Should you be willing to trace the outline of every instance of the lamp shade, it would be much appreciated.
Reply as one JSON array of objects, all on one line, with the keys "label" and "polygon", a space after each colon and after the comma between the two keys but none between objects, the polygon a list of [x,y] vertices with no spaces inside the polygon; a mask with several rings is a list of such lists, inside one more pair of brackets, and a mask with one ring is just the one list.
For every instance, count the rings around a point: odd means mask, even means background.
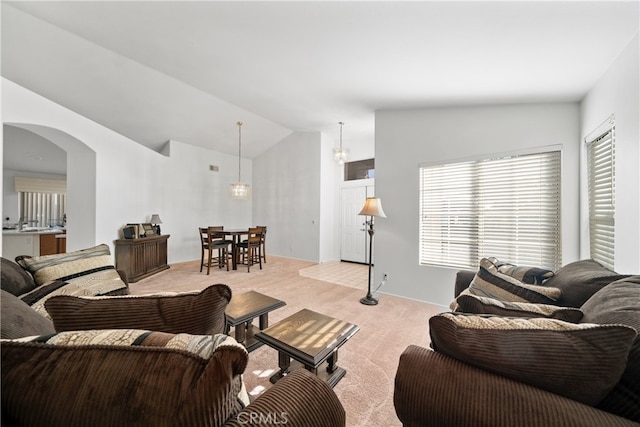
[{"label": "lamp shade", "polygon": [[152,214],[152,216],[150,220],[150,224],[162,224],[162,222],[158,214]]},{"label": "lamp shade", "polygon": [[379,217],[386,217],[386,216],[382,208],[381,202],[380,198],[371,197],[366,199],[364,206],[358,215],[372,216]]}]

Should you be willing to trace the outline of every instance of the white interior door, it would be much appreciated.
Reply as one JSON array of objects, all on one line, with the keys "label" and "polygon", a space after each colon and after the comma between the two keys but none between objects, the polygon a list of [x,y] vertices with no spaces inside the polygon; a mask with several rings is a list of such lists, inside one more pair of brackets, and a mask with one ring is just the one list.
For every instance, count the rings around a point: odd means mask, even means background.
[{"label": "white interior door", "polygon": [[367,253],[368,235],[366,230],[365,217],[358,214],[364,205],[366,198],[373,196],[373,186],[364,186],[360,187],[343,188],[341,197],[342,219],[341,260],[346,261],[368,264]]}]

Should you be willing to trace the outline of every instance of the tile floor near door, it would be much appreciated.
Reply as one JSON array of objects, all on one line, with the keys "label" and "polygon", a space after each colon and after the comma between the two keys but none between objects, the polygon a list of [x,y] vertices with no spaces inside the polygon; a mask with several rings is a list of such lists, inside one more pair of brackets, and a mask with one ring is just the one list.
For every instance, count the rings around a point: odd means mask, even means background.
[{"label": "tile floor near door", "polygon": [[328,262],[315,265],[298,270],[301,276],[336,284],[366,290],[368,286],[368,265],[346,262],[334,261],[336,262]]}]

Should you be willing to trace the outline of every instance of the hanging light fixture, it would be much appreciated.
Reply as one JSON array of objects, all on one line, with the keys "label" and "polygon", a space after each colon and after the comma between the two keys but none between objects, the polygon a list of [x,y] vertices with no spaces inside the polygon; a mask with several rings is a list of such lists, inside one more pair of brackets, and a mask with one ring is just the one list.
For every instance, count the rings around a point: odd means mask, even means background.
[{"label": "hanging light fixture", "polygon": [[248,184],[246,184],[241,181],[241,127],[243,123],[241,121],[237,121],[239,138],[238,149],[238,182],[230,184],[230,193],[232,198],[237,199],[244,200],[249,197],[249,192],[250,188]]},{"label": "hanging light fixture", "polygon": [[343,165],[346,161],[348,159],[349,151],[348,149],[343,148],[342,135],[342,130],[344,123],[345,122],[339,122],[340,128],[340,146],[333,149],[333,152],[334,160],[338,162],[338,164]]}]

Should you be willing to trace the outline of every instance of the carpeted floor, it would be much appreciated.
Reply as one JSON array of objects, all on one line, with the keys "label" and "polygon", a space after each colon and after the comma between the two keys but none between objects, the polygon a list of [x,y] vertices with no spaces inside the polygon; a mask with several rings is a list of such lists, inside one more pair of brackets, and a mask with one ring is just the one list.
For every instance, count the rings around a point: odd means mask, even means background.
[{"label": "carpeted floor", "polygon": [[[333,388],[346,410],[348,426],[400,426],[393,405],[394,378],[400,353],[410,344],[429,346],[428,318],[446,308],[387,295],[379,295],[380,303],[376,306],[364,306],[358,300],[366,294],[366,267],[351,264],[345,274],[355,274],[342,285],[321,280],[323,276],[315,263],[278,257],[269,256],[261,271],[256,264],[249,273],[241,266],[238,271],[215,270],[207,277],[206,270],[200,274],[198,261],[171,265],[170,269],[130,285],[132,294],[141,294],[161,291],[180,291],[201,289],[213,283],[224,283],[231,287],[234,294],[254,290],[285,301],[287,305],[271,313],[269,320],[271,325],[305,307],[357,325],[361,328],[339,351],[338,365],[346,369],[347,375]],[[271,385],[268,378],[277,370],[277,352],[266,345],[250,353],[250,359],[244,378],[248,390],[254,398]],[[331,269],[321,265],[331,282],[341,282],[331,270],[338,270],[343,266],[338,264]],[[358,271],[364,275],[364,281],[357,277]],[[357,283],[362,283],[360,290]]]}]

